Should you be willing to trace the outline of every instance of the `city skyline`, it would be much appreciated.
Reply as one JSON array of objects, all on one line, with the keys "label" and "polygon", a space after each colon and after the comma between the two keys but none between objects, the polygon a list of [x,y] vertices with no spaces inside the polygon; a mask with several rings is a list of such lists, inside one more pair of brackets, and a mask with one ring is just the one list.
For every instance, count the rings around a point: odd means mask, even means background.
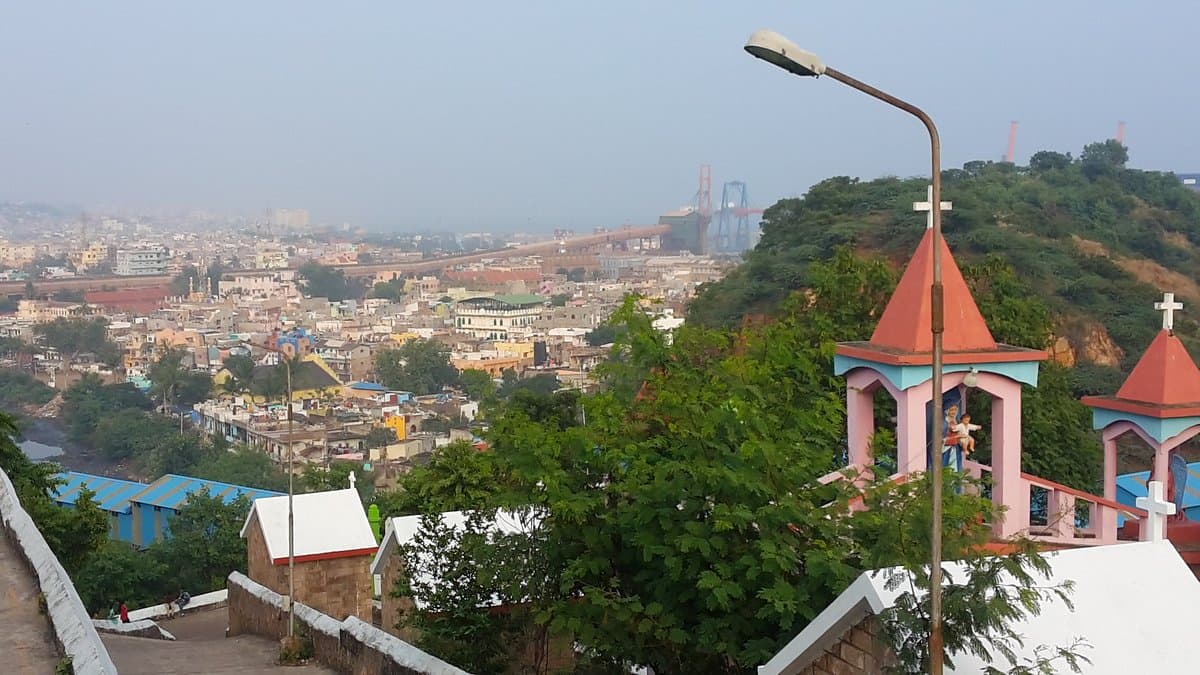
[{"label": "city skyline", "polygon": [[[827,82],[799,81],[746,56],[740,46],[757,27],[773,27],[855,77],[888,89],[928,109],[942,129],[947,168],[1004,154],[1010,120],[1020,120],[1016,161],[1044,148],[1077,154],[1084,144],[1115,136],[1118,120],[1127,121],[1131,165],[1160,170],[1192,171],[1200,141],[1186,134],[1196,94],[1182,88],[1164,89],[1139,73],[1181,71],[1191,23],[1185,7],[1029,3],[938,8],[932,1],[885,7],[863,2],[811,8],[772,2],[746,7],[671,2],[646,6],[621,3],[567,8],[550,3],[333,10],[313,3],[170,7],[147,3],[83,8],[53,3],[14,7],[0,32],[0,59],[23,66],[0,72],[0,85],[13,94],[0,113],[0,199],[115,209],[208,210],[252,217],[271,207],[307,208],[315,221],[391,230],[545,230],[648,223],[691,199],[701,163],[713,166],[714,202],[724,181],[745,180],[754,206],[765,207],[828,176],[922,175],[926,164],[923,131],[908,118]],[[929,24],[944,29],[928,39]]]}]

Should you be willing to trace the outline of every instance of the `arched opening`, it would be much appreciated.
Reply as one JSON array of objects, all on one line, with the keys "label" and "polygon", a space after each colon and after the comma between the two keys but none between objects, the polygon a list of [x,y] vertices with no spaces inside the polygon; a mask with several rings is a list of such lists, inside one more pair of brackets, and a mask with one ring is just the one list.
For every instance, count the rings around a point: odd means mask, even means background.
[{"label": "arched opening", "polygon": [[886,387],[878,385],[872,394],[874,417],[874,428],[870,439],[871,453],[875,466],[879,468],[884,475],[894,475],[898,469],[897,420],[897,400]]}]

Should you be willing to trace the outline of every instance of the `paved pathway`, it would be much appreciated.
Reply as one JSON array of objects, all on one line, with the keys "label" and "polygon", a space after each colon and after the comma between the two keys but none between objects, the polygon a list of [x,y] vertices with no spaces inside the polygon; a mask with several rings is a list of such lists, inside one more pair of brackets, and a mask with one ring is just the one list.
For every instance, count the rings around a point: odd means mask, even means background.
[{"label": "paved pathway", "polygon": [[335,672],[316,665],[300,667],[286,667],[277,665],[278,643],[262,637],[247,635],[226,638],[224,634],[228,621],[225,607],[186,615],[182,618],[160,621],[160,625],[176,637],[176,641],[171,641],[103,634],[102,639],[121,675],[151,675],[244,673],[251,674],[277,673],[282,670],[291,673],[313,675]]},{"label": "paved pathway", "polygon": [[3,634],[1,656],[3,671],[9,673],[53,673],[60,659],[52,634],[49,619],[40,610],[38,604],[39,589],[35,578],[4,531],[0,529],[0,630]]}]

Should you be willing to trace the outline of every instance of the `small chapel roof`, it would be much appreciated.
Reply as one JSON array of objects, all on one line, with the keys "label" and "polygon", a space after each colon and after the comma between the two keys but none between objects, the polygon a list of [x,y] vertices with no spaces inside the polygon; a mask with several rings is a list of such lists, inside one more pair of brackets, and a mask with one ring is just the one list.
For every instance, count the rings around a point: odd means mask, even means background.
[{"label": "small chapel roof", "polygon": [[1183,307],[1181,303],[1175,303],[1173,294],[1167,292],[1162,303],[1156,303],[1155,308],[1165,312],[1163,327],[1155,337],[1123,384],[1114,396],[1098,396],[1084,397],[1083,402],[1088,406],[1145,415],[1158,418],[1170,418],[1200,416],[1200,371],[1180,339],[1173,332],[1173,312]]},{"label": "small chapel roof", "polygon": [[[903,365],[924,365],[930,362],[933,348],[931,331],[932,301],[930,292],[933,276],[933,231],[927,229],[878,322],[869,342],[841,343],[838,348],[838,354]],[[943,343],[947,363],[968,363],[1033,361],[1045,358],[1044,352],[999,344],[994,339],[946,242],[940,239],[945,327]]]},{"label": "small chapel roof", "polygon": [[[1171,542],[1157,541],[1089,547],[1046,553],[1052,571],[1046,584],[1075,583],[1070,597],[1074,610],[1058,599],[1041,602],[1040,614],[1027,617],[1012,626],[1025,640],[1014,648],[1018,657],[1032,657],[1039,645],[1062,646],[1082,637],[1089,645],[1079,652],[1091,661],[1086,673],[1137,673],[1178,672],[1179,665],[1194,662],[1193,628],[1200,620],[1200,584]],[[799,672],[822,656],[852,627],[892,606],[908,584],[887,584],[890,575],[867,571],[758,671],[759,675],[775,675]],[[955,656],[955,667],[945,672],[978,673],[991,665],[968,653]],[[960,562],[945,565],[956,577],[964,574]],[[1152,622],[1129,622],[1119,618],[1155,616]]]},{"label": "small chapel roof", "polygon": [[[378,547],[357,490],[347,489],[293,495],[294,530],[294,555],[297,562],[369,555],[375,553]],[[269,557],[275,565],[286,564],[288,557],[288,496],[282,496],[256,499],[241,531],[241,537],[246,537],[252,522],[258,522],[264,537]]]}]

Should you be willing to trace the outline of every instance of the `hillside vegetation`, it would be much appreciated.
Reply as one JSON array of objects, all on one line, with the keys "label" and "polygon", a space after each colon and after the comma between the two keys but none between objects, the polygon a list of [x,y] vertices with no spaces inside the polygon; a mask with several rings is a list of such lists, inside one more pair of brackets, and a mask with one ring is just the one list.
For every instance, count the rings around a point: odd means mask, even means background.
[{"label": "hillside vegetation", "polygon": [[[953,210],[944,214],[945,236],[961,267],[1005,261],[1049,305],[1060,347],[1066,360],[1076,360],[1110,386],[1138,359],[1162,321],[1152,307],[1163,291],[1174,291],[1186,305],[1175,329],[1195,348],[1200,318],[1200,198],[1170,174],[1126,168],[1127,152],[1118,142],[1111,140],[1086,146],[1079,157],[1044,150],[1033,155],[1028,166],[976,161],[943,172],[943,199],[953,201]],[[870,181],[835,176],[813,186],[803,198],[781,200],[764,213],[762,241],[726,279],[704,287],[692,305],[691,318],[705,325],[730,325],[751,314],[771,314],[789,294],[810,286],[811,263],[832,258],[839,248],[848,247],[860,256],[881,256],[897,269],[906,262],[925,230],[925,214],[912,211],[912,202],[925,200],[927,179],[886,177]]]}]

